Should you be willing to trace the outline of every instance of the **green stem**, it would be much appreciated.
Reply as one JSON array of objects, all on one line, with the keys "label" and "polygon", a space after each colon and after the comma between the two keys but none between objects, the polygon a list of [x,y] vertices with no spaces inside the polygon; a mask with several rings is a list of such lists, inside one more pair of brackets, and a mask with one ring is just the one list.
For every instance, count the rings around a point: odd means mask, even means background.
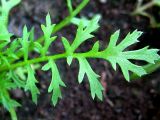
[{"label": "green stem", "polygon": [[[29,60],[16,63],[12,64],[9,66],[5,66],[0,69],[0,72],[2,72],[15,69],[19,67],[26,66],[24,65],[30,64],[34,64],[47,61],[51,59],[54,60],[66,58],[68,57],[68,54],[64,53],[55,55],[49,56],[47,56],[36,58]],[[73,53],[72,57],[75,58],[81,57],[90,58],[98,58],[99,52],[98,52],[95,54],[94,54],[90,52],[86,52],[88,53]]]},{"label": "green stem", "polygon": [[13,108],[9,110],[11,117],[12,120],[17,120],[17,116],[15,110]]}]

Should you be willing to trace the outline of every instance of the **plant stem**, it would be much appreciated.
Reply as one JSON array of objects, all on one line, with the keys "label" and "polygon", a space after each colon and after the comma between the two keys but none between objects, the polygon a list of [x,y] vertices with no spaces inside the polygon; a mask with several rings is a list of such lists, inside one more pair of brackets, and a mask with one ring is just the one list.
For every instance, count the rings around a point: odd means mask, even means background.
[{"label": "plant stem", "polygon": [[[4,72],[4,71],[16,69],[16,68],[24,66],[28,64],[34,64],[47,61],[51,59],[54,60],[66,58],[68,57],[68,54],[67,53],[64,53],[55,55],[49,56],[47,56],[36,58],[30,60],[19,62],[12,64],[9,66],[5,66],[0,69],[0,72]],[[95,54],[88,52],[86,53],[73,53],[72,57],[75,58],[81,57],[90,58],[98,58],[98,54],[101,52],[98,52]]]},{"label": "plant stem", "polygon": [[13,108],[9,110],[10,114],[12,120],[17,120],[17,116],[15,110]]}]

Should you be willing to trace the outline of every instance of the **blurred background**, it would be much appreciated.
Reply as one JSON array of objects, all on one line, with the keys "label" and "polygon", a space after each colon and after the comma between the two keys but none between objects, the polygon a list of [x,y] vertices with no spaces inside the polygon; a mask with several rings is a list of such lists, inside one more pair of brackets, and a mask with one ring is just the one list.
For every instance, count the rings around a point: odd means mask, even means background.
[{"label": "blurred background", "polygon": [[[37,71],[37,77],[40,82],[39,86],[41,94],[39,98],[37,107],[31,100],[29,94],[19,90],[12,91],[12,97],[18,100],[23,106],[17,109],[19,120],[160,120],[160,69],[145,77],[131,82],[130,83],[126,82],[120,70],[114,71],[109,63],[103,60],[92,60],[91,58],[90,62],[94,70],[101,76],[100,80],[105,89],[104,94],[104,99],[102,102],[98,100],[92,100],[87,79],[80,86],[77,81],[78,69],[78,62],[74,61],[70,68],[64,59],[57,62],[61,74],[62,80],[66,83],[67,87],[62,89],[63,99],[59,101],[56,107],[52,107],[50,100],[50,94],[48,94],[47,89],[50,83],[51,72],[45,73],[40,70]],[[91,18],[97,14],[101,15],[100,28],[95,34],[96,38],[91,41],[85,42],[77,51],[86,51],[90,49],[95,41],[99,39],[101,46],[101,50],[105,48],[109,41],[110,35],[120,28],[121,31],[121,41],[127,33],[137,29],[144,32],[139,43],[131,47],[131,49],[137,49],[148,45],[152,48],[156,48],[160,49],[160,29],[158,25],[152,25],[152,18],[147,16],[133,15],[132,12],[136,10],[137,6],[138,0],[90,0],[90,2],[77,17],[82,17]],[[10,14],[9,31],[13,33],[17,36],[22,36],[22,29],[25,24],[29,27],[35,26],[35,37],[38,38],[42,33],[40,26],[41,23],[45,23],[45,17],[49,11],[52,17],[52,22],[56,24],[68,15],[68,12],[65,0],[22,0],[21,4],[12,10],[11,14]],[[51,53],[62,53],[64,50],[63,46],[61,42],[61,37],[63,36],[67,38],[71,41],[74,39],[77,27],[75,25],[71,25],[56,33],[58,39],[50,48]],[[153,17],[155,21],[160,23],[160,7],[154,6],[146,10],[147,13]],[[0,108],[0,120],[10,120],[8,113],[2,108]],[[82,0],[73,0],[73,7],[75,8]],[[142,5],[146,4],[152,0],[144,0]],[[32,57],[37,56],[33,54]]]}]

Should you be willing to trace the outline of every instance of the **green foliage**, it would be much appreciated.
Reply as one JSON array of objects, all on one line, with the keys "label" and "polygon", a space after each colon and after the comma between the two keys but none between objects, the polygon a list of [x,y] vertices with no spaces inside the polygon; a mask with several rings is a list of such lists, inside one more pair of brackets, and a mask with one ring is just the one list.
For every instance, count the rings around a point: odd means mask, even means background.
[{"label": "green foliage", "polygon": [[[80,23],[81,22],[83,22],[83,25],[86,26],[89,24],[90,20],[86,19],[88,18],[82,17],[83,18],[74,17],[71,21],[72,23],[78,26]],[[94,16],[96,17],[94,18],[100,18],[102,17],[98,14]]]},{"label": "green foliage", "polygon": [[0,13],[0,26],[4,26],[7,27],[8,22],[8,18],[10,10],[21,2],[21,0],[1,0]]},{"label": "green foliage", "polygon": [[160,6],[160,0],[153,0],[153,2],[156,6]]},{"label": "green foliage", "polygon": [[11,113],[11,116],[13,120],[17,120],[17,117],[15,113],[16,113],[15,110],[15,108],[20,106],[21,105],[10,97],[9,92],[10,89],[14,89],[16,88],[16,84],[12,81],[10,79],[7,75],[8,74],[2,73],[0,75],[1,80],[0,78],[0,103],[4,105],[3,106]]},{"label": "green foliage", "polygon": [[21,43],[22,49],[24,55],[24,59],[25,61],[28,60],[29,44],[29,33],[26,26],[24,26],[23,31],[23,37],[19,39],[20,43]]},{"label": "green foliage", "polygon": [[[155,6],[160,7],[160,0],[151,0],[143,4],[143,0],[138,0],[137,3],[138,1],[136,9],[132,12],[132,15],[139,15],[149,18],[150,22],[150,26],[154,28],[158,28],[160,27],[160,23],[156,20],[155,16],[148,12],[148,10],[153,8]],[[143,66],[144,68],[147,72],[147,73],[151,73],[155,71],[156,69],[160,68],[159,65],[160,58],[159,60],[154,63],[156,64],[150,64]],[[137,74],[135,74],[131,75],[135,77],[132,77],[133,79],[138,78]]]},{"label": "green foliage", "polygon": [[160,23],[158,23],[158,22],[155,17],[155,16],[149,13],[148,10],[155,6],[156,6],[160,7],[160,0],[151,0],[146,3],[143,4],[143,0],[137,0],[138,4],[137,2],[137,7],[136,8],[132,13],[132,15],[139,15],[149,18],[151,27],[155,28],[159,27],[158,28],[160,27]]},{"label": "green foliage", "polygon": [[54,106],[57,104],[58,100],[58,98],[62,98],[60,87],[60,86],[65,87],[65,85],[63,81],[62,81],[57,67],[55,62],[51,59],[52,60],[49,60],[47,64],[44,66],[43,66],[42,70],[46,71],[50,69],[51,69],[52,77],[51,83],[48,89],[48,92],[53,92],[52,98],[52,102]]},{"label": "green foliage", "polygon": [[54,29],[55,25],[54,23],[52,26],[51,21],[51,19],[49,13],[46,18],[46,27],[43,25],[41,25],[41,27],[43,31],[44,35],[44,45],[42,48],[40,44],[38,45],[40,50],[42,54],[40,55],[45,56],[51,43],[57,38],[55,37],[51,37],[53,29]]},{"label": "green foliage", "polygon": [[73,13],[72,2],[71,0],[67,0],[67,4],[70,14],[72,14]]},{"label": "green foliage", "polygon": [[86,74],[89,80],[91,92],[92,98],[94,99],[96,95],[101,101],[102,99],[102,94],[103,88],[101,84],[98,79],[100,76],[95,73],[92,69],[90,65],[86,59],[87,58],[83,58],[82,57],[78,58],[78,59],[80,66],[80,68],[78,78],[79,83],[81,83],[83,80],[85,74]]},{"label": "green foliage", "polygon": [[8,74],[9,78],[12,79],[17,88],[25,88],[25,81],[24,81],[18,77],[18,76],[15,72],[15,71],[10,70],[10,72]]},{"label": "green foliage", "polygon": [[37,104],[37,95],[40,94],[40,93],[36,85],[37,82],[38,84],[38,82],[35,77],[34,74],[34,72],[30,65],[25,66],[27,67],[28,75],[25,87],[26,92],[27,90],[31,91],[32,96],[32,100],[35,101],[33,102]]},{"label": "green foliage", "polygon": [[130,51],[126,51],[126,48],[133,44],[138,42],[137,38],[138,39],[141,36],[142,32],[135,30],[134,32],[130,33],[126,36],[122,42],[117,45],[117,42],[119,35],[120,32],[118,31],[114,33],[111,37],[110,43],[109,44],[107,49],[100,53],[99,52],[99,57],[108,60],[112,65],[115,70],[116,70],[116,65],[117,63],[120,67],[123,73],[125,78],[129,81],[129,71],[131,71],[135,73],[139,76],[145,75],[146,73],[142,66],[139,66],[132,63],[128,60],[141,60],[145,61],[149,63],[153,63],[154,65],[154,61],[159,59],[159,55],[157,54],[158,50],[159,49],[148,49],[148,47],[143,48],[139,50]]},{"label": "green foliage", "polygon": [[96,31],[99,27],[98,22],[100,18],[100,16],[97,16],[95,17],[89,22],[87,26],[82,23],[84,23],[83,21],[79,23],[76,36],[72,44],[70,46],[70,44],[67,39],[63,37],[62,40],[64,46],[68,57],[67,58],[67,63],[70,65],[72,61],[74,51],[84,42],[89,39],[95,37],[92,34],[92,32]]},{"label": "green foliage", "polygon": [[[48,92],[52,94],[51,100],[54,106],[58,103],[58,101],[62,96],[61,87],[66,87],[65,83],[61,79],[60,73],[57,66],[56,61],[60,59],[65,59],[70,66],[74,58],[79,61],[79,73],[77,79],[81,84],[86,74],[89,81],[90,89],[92,98],[95,99],[96,97],[101,100],[103,99],[103,93],[102,95],[103,87],[99,80],[99,75],[95,73],[87,59],[90,58],[98,59],[96,58],[104,59],[110,62],[114,69],[116,70],[116,65],[119,65],[127,81],[130,81],[129,73],[130,71],[141,76],[147,73],[146,72],[143,67],[132,63],[131,60],[141,60],[153,64],[156,60],[160,59],[159,55],[157,54],[158,50],[156,49],[150,49],[146,47],[139,50],[134,50],[128,51],[127,48],[133,44],[137,43],[140,36],[141,36],[142,32],[136,30],[133,32],[128,34],[121,42],[117,44],[118,39],[119,37],[120,31],[117,31],[111,36],[109,44],[107,48],[101,51],[99,49],[99,42],[97,41],[93,46],[91,50],[81,53],[77,53],[76,51],[82,43],[92,39],[94,36],[94,32],[96,32],[99,27],[100,16],[97,15],[90,20],[76,18],[75,16],[90,0],[85,0],[73,11],[71,0],[67,0],[67,4],[70,12],[70,16],[68,17],[58,25],[52,24],[50,15],[48,14],[46,17],[46,25],[40,25],[44,35],[45,36],[40,38],[39,40],[35,40],[34,35],[34,31],[33,27],[29,32],[26,26],[24,26],[23,31],[22,37],[15,39],[11,38],[12,34],[8,32],[7,24],[8,18],[4,18],[3,13],[8,15],[11,8],[18,4],[21,0],[1,0],[1,6],[0,27],[2,28],[0,32],[0,97],[0,103],[10,112],[12,120],[17,120],[16,112],[16,108],[21,105],[10,97],[10,91],[15,89],[19,89],[30,92],[34,103],[37,104],[38,96],[40,93],[38,86],[38,81],[35,73],[37,68],[41,67],[41,62],[47,62],[42,68],[43,71],[47,71],[50,70],[52,76],[50,85],[48,87]],[[75,38],[71,44],[65,37],[62,37],[62,42],[65,49],[65,53],[55,54],[49,53],[49,48],[52,43],[56,40],[57,36],[52,36],[53,32],[58,30],[62,28],[66,25],[73,21],[78,27],[77,32]],[[37,53],[37,57],[30,56],[34,49]],[[42,38],[45,40],[39,41]],[[6,8],[2,7],[6,6]]]},{"label": "green foliage", "polygon": [[98,22],[100,18],[101,17],[97,16],[95,17],[91,20],[87,26],[83,25],[83,21],[82,23],[81,21],[78,27],[77,33],[75,39],[70,48],[70,51],[69,52],[73,53],[82,43],[89,39],[94,37],[92,34],[92,32],[96,31],[99,27]]}]

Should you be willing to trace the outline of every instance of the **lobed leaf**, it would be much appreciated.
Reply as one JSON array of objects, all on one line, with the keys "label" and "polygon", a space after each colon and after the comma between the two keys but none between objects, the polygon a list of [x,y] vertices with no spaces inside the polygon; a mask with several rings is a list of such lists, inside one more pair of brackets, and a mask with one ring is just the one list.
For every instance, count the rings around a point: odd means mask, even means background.
[{"label": "lobed leaf", "polygon": [[98,79],[99,77],[99,75],[98,75],[94,72],[86,59],[87,58],[78,58],[79,64],[80,66],[78,78],[79,83],[81,83],[83,81],[85,73],[87,75],[89,82],[91,91],[91,95],[94,100],[95,96],[97,96],[100,100],[104,99],[102,97],[102,91],[104,90],[101,84]]},{"label": "lobed leaf", "polygon": [[157,54],[158,50],[159,49],[148,49],[148,47],[143,48],[139,50],[127,51],[124,50],[129,47],[129,46],[135,44],[137,41],[138,43],[138,38],[141,36],[142,32],[135,30],[134,32],[130,33],[117,45],[118,38],[119,36],[119,32],[121,31],[116,31],[111,37],[110,42],[107,49],[99,53],[99,57],[108,60],[112,65],[115,70],[116,70],[116,65],[117,63],[120,67],[123,73],[123,74],[127,81],[129,81],[130,80],[129,75],[129,71],[133,72],[140,76],[145,75],[146,73],[142,66],[140,66],[136,65],[129,61],[130,60],[140,60],[145,61],[151,63],[155,63],[153,62],[159,59],[159,55]]},{"label": "lobed leaf", "polygon": [[[13,34],[9,33],[6,27],[3,22],[0,22],[0,29],[1,27],[0,36],[0,45],[4,43],[4,42],[8,44],[10,42],[10,38],[12,35]],[[5,46],[1,47],[0,48],[0,49],[4,47]]]},{"label": "lobed leaf", "polygon": [[6,73],[2,73],[1,75],[0,73],[0,79],[1,77],[0,82],[0,101],[7,110],[10,111],[11,109],[15,111],[15,108],[20,106],[20,104],[14,100],[9,96],[9,92],[8,91],[12,89],[15,89],[16,87],[16,85],[11,81],[9,77],[6,76]]},{"label": "lobed leaf", "polygon": [[14,71],[10,70],[9,74],[9,78],[13,80],[15,85],[16,85],[17,88],[25,88],[25,81],[21,80],[18,76]]},{"label": "lobed leaf", "polygon": [[53,92],[52,97],[52,102],[54,106],[57,104],[59,98],[62,98],[60,87],[60,86],[65,87],[65,85],[63,81],[62,81],[57,67],[55,62],[53,60],[49,60],[49,62],[45,65],[43,66],[42,70],[46,71],[50,69],[51,69],[52,74],[52,78],[51,83],[48,89],[48,92]]},{"label": "lobed leaf", "polygon": [[[80,22],[81,24],[82,22],[85,27],[89,25],[91,20],[88,19],[84,17],[81,18],[75,17],[73,19],[72,17],[71,23],[75,25],[79,26]],[[98,18],[100,19],[102,17],[98,14],[94,16]]]},{"label": "lobed leaf", "polygon": [[44,34],[44,39],[45,37],[44,42],[44,46],[43,47],[37,43],[36,45],[38,48],[39,50],[40,48],[41,55],[44,56],[45,56],[47,52],[50,45],[57,37],[51,37],[53,29],[54,29],[55,25],[54,23],[52,26],[51,19],[49,12],[48,15],[46,17],[46,27],[45,25],[41,25],[41,28]]},{"label": "lobed leaf", "polygon": [[99,28],[99,24],[98,24],[100,17],[101,16],[96,15],[98,16],[96,16],[91,20],[89,21],[88,19],[88,25],[86,25],[84,24],[84,20],[82,19],[78,24],[78,28],[76,36],[72,44],[70,44],[66,38],[62,37],[62,42],[64,46],[66,53],[68,57],[67,58],[67,63],[70,65],[72,62],[73,56],[72,56],[75,50],[84,42],[90,38],[95,37],[91,34],[94,32]]},{"label": "lobed leaf", "polygon": [[24,53],[24,59],[25,61],[28,60],[29,44],[30,44],[29,39],[30,31],[29,33],[26,26],[24,26],[23,30],[23,34],[22,38],[19,38],[19,40],[21,44],[23,53]]},{"label": "lobed leaf", "polygon": [[87,26],[84,25],[82,20],[81,23],[80,21],[78,28],[76,36],[72,44],[70,45],[67,39],[63,37],[62,40],[62,41],[67,53],[69,54],[73,54],[74,51],[84,42],[90,38],[95,37],[91,34],[94,32],[99,28],[98,22],[100,18],[101,17],[97,16],[95,17],[91,20]]},{"label": "lobed leaf", "polygon": [[7,11],[9,12],[10,10],[21,2],[21,0],[1,0],[1,2],[2,8],[3,8]]},{"label": "lobed leaf", "polygon": [[83,21],[82,23],[81,21],[78,27],[77,33],[74,41],[73,42],[71,46],[72,52],[74,52],[82,43],[90,38],[95,37],[91,34],[94,32],[99,28],[99,24],[98,24],[100,17],[98,16],[96,16],[89,22],[88,26],[83,25]]},{"label": "lobed leaf", "polygon": [[6,52],[6,56],[10,59],[18,59],[18,58],[17,54],[16,54],[20,47],[20,44],[18,40],[16,39],[14,40],[13,40],[8,48],[7,48],[5,52]]},{"label": "lobed leaf", "polygon": [[[2,23],[3,27],[6,29],[7,29],[8,19],[9,14],[10,10],[21,2],[21,0],[1,0],[0,13],[1,13],[0,18],[0,23]],[[2,27],[0,24],[1,27],[0,28],[2,28]]]},{"label": "lobed leaf", "polygon": [[28,77],[27,76],[27,81],[25,87],[25,91],[29,90],[31,92],[32,96],[32,100],[33,100],[36,105],[37,103],[37,95],[40,94],[40,93],[36,85],[37,82],[38,84],[38,82],[35,77],[34,74],[34,72],[30,65],[25,66],[27,67]]}]

